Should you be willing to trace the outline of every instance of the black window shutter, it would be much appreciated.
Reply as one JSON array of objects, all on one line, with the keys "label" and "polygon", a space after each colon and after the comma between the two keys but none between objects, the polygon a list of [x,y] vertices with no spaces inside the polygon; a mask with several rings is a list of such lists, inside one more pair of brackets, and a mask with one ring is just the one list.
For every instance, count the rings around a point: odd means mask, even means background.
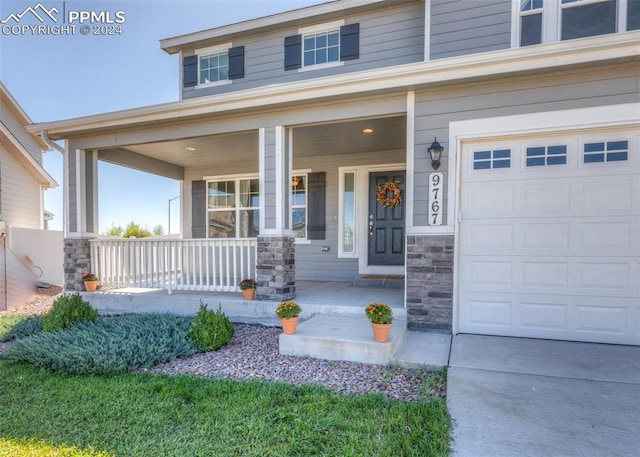
[{"label": "black window shutter", "polygon": [[307,212],[308,216],[307,227],[307,239],[312,240],[324,240],[326,227],[325,217],[326,197],[326,172],[317,172],[315,173],[309,173],[307,177],[308,191],[308,207]]},{"label": "black window shutter", "polygon": [[192,198],[192,238],[206,238],[206,231],[207,225],[206,221],[207,217],[206,210],[206,181],[193,181],[192,184],[191,194]]},{"label": "black window shutter", "polygon": [[359,23],[345,25],[340,28],[340,61],[359,59]]},{"label": "black window shutter", "polygon": [[198,79],[197,70],[198,56],[196,55],[184,57],[183,62],[183,87],[192,87],[196,85]]},{"label": "black window shutter", "polygon": [[229,79],[233,80],[235,79],[244,78],[245,65],[244,64],[244,46],[239,46],[228,49],[229,68],[228,73]]},{"label": "black window shutter", "polygon": [[302,35],[295,35],[293,36],[285,37],[284,45],[285,47],[285,55],[284,64],[285,70],[292,70],[296,69],[301,68],[302,64]]}]

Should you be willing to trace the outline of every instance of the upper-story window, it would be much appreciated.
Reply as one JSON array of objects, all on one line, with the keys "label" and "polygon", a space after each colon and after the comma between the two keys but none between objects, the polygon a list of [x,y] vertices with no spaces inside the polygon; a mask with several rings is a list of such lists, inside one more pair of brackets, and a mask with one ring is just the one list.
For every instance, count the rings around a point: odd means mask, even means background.
[{"label": "upper-story window", "polygon": [[324,64],[339,61],[340,38],[338,29],[328,32],[316,33],[304,36],[303,41],[303,54],[304,52],[303,66],[306,67],[313,65]]},{"label": "upper-story window", "polygon": [[285,37],[285,60],[284,65],[286,70],[295,70],[304,71],[312,69],[317,69],[341,65],[344,61],[359,59],[359,35],[360,31],[358,23],[345,25],[343,20],[332,22],[299,29],[297,35]]},{"label": "upper-story window", "polygon": [[244,77],[244,46],[240,46],[232,47],[231,43],[195,50],[194,55],[184,57],[183,62],[183,83],[184,87],[207,87],[212,85],[227,84],[232,80]]},{"label": "upper-story window", "polygon": [[515,39],[515,45],[525,46],[613,33],[620,31],[626,31],[640,29],[640,0],[514,0],[514,11],[517,11],[517,31],[514,35]]}]

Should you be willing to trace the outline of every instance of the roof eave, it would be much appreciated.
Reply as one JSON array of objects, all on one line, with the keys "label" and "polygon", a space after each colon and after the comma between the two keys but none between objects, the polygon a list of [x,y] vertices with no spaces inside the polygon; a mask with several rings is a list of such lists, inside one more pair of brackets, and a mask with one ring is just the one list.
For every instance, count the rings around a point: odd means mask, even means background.
[{"label": "roof eave", "polygon": [[183,35],[160,40],[161,48],[169,54],[175,54],[186,48],[191,48],[209,45],[214,42],[229,41],[243,35],[251,35],[277,29],[285,28],[295,24],[313,20],[320,22],[336,15],[342,16],[356,12],[378,8],[382,4],[386,6],[396,6],[402,3],[408,3],[422,0],[395,0],[391,3],[387,0],[335,0],[326,3],[288,11],[245,21]]}]

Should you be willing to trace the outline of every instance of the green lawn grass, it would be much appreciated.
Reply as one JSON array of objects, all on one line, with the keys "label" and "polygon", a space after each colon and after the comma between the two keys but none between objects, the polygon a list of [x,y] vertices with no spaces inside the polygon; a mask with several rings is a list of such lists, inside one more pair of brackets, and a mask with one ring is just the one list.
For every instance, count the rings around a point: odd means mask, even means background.
[{"label": "green lawn grass", "polygon": [[320,387],[300,387],[255,381],[209,380],[192,376],[170,376],[146,374],[130,374],[107,376],[81,376],[54,374],[24,365],[0,362],[0,456],[181,456],[443,456],[448,455],[450,422],[444,402],[438,399],[412,403],[388,399],[378,395],[344,396]]}]

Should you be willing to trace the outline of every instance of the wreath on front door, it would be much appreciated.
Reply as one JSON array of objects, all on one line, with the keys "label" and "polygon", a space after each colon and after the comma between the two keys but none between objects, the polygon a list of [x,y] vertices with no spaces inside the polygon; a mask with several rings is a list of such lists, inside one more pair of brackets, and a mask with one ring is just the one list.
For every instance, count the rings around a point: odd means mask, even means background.
[{"label": "wreath on front door", "polygon": [[378,184],[377,188],[376,199],[381,205],[387,208],[391,208],[395,207],[402,202],[402,196],[401,191],[398,186],[399,183],[394,181],[389,181],[382,184]]}]

